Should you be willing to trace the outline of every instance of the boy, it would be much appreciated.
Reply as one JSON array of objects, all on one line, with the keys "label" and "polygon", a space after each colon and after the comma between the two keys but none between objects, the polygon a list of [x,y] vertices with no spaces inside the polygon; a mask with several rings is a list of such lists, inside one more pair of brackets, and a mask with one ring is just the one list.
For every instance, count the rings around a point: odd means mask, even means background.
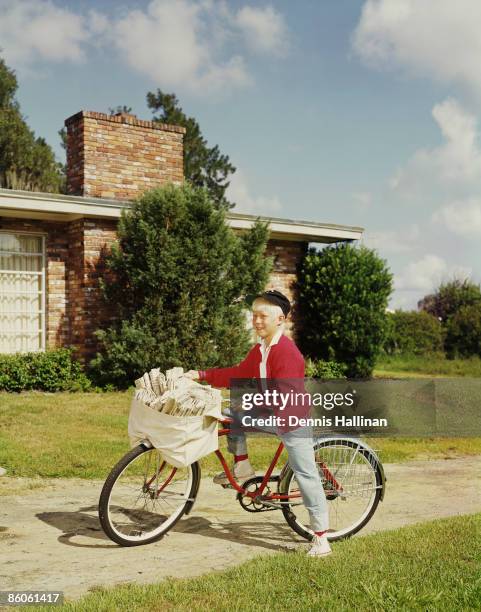
[{"label": "boy", "polygon": [[[270,290],[257,296],[252,305],[252,324],[261,341],[252,348],[245,359],[236,366],[228,368],[216,368],[203,371],[191,370],[185,374],[193,379],[204,380],[213,386],[223,388],[230,388],[231,379],[251,378],[264,379],[297,379],[304,378],[305,370],[304,358],[292,340],[283,334],[285,320],[291,308],[288,298],[278,291]],[[309,552],[309,556],[326,556],[332,552],[327,538],[328,522],[328,514],[327,503],[315,461],[312,437],[295,435],[295,431],[277,432],[288,453],[289,463],[295,474],[305,506],[309,512],[311,527],[315,535]],[[228,446],[229,452],[234,454],[233,474],[236,479],[242,482],[256,475],[249,461],[245,435],[229,435]],[[223,484],[228,483],[225,473],[221,473],[214,478],[214,483]]]}]

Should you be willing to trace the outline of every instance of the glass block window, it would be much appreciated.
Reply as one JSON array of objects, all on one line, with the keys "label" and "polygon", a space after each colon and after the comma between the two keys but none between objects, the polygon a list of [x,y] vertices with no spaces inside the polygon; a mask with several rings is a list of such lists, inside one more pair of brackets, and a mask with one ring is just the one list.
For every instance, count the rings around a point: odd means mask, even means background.
[{"label": "glass block window", "polygon": [[36,351],[43,350],[45,346],[45,240],[43,236],[17,234],[0,232],[0,352],[5,353]]}]

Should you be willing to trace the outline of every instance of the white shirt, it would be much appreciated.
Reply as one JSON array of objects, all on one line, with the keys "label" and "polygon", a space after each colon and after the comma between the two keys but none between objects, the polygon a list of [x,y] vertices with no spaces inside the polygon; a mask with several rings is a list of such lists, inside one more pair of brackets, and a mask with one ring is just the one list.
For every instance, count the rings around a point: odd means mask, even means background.
[{"label": "white shirt", "polygon": [[270,350],[272,346],[276,345],[279,341],[283,333],[284,329],[282,325],[281,325],[278,331],[274,335],[268,347],[263,339],[262,339],[260,343],[261,358],[260,367],[260,373],[261,385],[264,391],[266,386],[264,381],[267,377],[267,373],[266,369],[267,361]]}]

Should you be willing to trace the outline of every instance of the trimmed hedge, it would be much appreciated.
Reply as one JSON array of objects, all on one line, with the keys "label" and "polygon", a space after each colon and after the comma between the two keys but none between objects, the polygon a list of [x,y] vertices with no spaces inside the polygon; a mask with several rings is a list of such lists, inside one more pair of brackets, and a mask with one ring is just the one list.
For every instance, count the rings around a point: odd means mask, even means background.
[{"label": "trimmed hedge", "polygon": [[377,357],[382,348],[387,328],[386,308],[392,288],[392,276],[385,261],[372,250],[347,244],[326,247],[319,251],[313,248],[309,250],[301,266],[297,285],[299,298],[297,304],[303,330],[299,336],[300,348],[304,355],[316,360],[331,361],[347,364],[346,376],[353,378],[365,378],[371,376]]},{"label": "trimmed hedge", "polygon": [[18,354],[0,354],[0,390],[12,392],[17,392],[29,390],[37,390],[50,392],[63,391],[87,391],[92,389],[92,384],[83,371],[82,365],[72,358],[72,350],[63,348],[44,352],[37,352]]}]

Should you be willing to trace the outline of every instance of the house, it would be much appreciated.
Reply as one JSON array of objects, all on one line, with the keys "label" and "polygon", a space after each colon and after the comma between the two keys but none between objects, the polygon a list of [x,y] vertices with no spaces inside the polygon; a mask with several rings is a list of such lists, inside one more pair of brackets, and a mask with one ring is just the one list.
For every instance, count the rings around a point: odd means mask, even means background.
[{"label": "house", "polygon": [[[35,351],[64,346],[74,346],[79,356],[84,359],[91,357],[96,347],[94,331],[108,323],[109,315],[102,303],[99,288],[99,279],[102,275],[103,257],[116,237],[116,226],[122,210],[128,209],[132,200],[144,191],[170,181],[179,185],[183,179],[183,144],[184,128],[140,120],[135,116],[123,113],[114,115],[82,111],[67,119],[67,195],[29,192],[0,189],[0,352],[16,352]],[[310,243],[329,243],[358,240],[362,234],[362,228],[268,217],[271,235],[266,254],[274,256],[274,267],[267,287],[277,288],[292,296],[292,284],[296,277],[296,267]],[[228,223],[236,232],[251,227],[257,217],[229,211]]]}]

